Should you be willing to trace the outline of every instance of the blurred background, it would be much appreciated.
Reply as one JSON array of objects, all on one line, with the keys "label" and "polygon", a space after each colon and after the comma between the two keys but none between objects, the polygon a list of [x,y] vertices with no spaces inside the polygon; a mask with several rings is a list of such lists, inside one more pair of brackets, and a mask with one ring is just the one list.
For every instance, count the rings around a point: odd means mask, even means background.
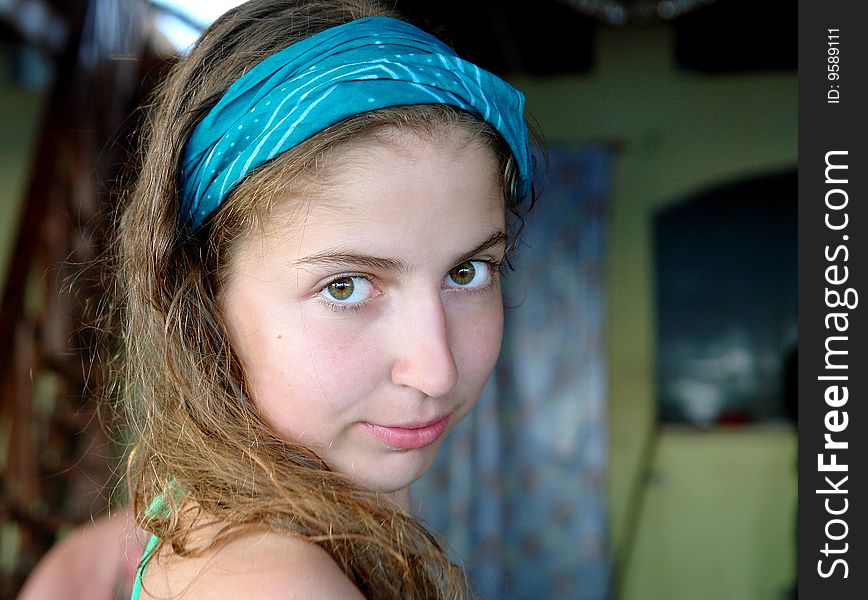
[{"label": "blurred background", "polygon": [[[522,89],[547,151],[537,164],[537,184],[543,191],[504,289],[508,308],[503,355],[477,410],[449,440],[433,470],[414,489],[414,510],[446,539],[486,598],[773,599],[794,597],[796,480],[795,390],[796,322],[796,3],[735,0],[394,0],[397,9],[466,56]],[[208,22],[235,3],[230,0],[0,0],[0,403],[0,592],[11,599],[42,554],[69,530],[124,500],[117,470],[124,450],[102,433],[111,416],[93,400],[101,378],[91,323],[103,289],[94,261],[104,249],[106,222],[129,171],[150,90]]]}]

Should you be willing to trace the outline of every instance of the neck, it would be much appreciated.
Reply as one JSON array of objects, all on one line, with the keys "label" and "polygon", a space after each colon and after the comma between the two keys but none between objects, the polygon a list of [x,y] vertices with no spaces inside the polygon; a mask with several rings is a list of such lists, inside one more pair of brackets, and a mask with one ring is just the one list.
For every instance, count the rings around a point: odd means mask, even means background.
[{"label": "neck", "polygon": [[410,508],[410,501],[411,499],[409,486],[386,494],[391,500],[409,512]]}]

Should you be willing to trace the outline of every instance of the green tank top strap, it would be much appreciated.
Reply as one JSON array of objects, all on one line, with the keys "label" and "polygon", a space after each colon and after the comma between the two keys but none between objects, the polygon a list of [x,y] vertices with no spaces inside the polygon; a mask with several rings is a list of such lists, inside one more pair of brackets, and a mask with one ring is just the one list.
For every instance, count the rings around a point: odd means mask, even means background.
[{"label": "green tank top strap", "polygon": [[136,572],[133,589],[129,600],[139,600],[142,586],[142,580],[144,576],[144,572],[145,564],[144,559],[151,554],[158,543],[159,539],[156,535],[152,535],[144,551]]},{"label": "green tank top strap", "polygon": [[[145,568],[145,559],[149,557],[160,540],[157,536],[152,534],[143,554],[136,572],[133,589],[129,600],[139,600]],[[162,494],[156,496],[150,503],[145,512],[147,519],[167,516],[169,509]],[[174,480],[170,483],[168,493],[177,496],[182,495],[180,489],[175,485]]]}]

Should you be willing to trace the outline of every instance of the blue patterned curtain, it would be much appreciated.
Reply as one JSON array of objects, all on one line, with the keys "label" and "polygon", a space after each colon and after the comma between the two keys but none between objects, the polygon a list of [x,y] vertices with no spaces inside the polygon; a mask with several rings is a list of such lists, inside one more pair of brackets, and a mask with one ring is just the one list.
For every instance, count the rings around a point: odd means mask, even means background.
[{"label": "blue patterned curtain", "polygon": [[445,539],[456,557],[467,569],[478,593],[489,599],[606,599],[609,595],[609,568],[607,559],[605,475],[607,455],[606,370],[603,334],[604,302],[602,283],[607,201],[610,189],[612,157],[608,148],[563,146],[549,148],[549,176],[542,197],[531,214],[515,264],[517,270],[504,278],[506,321],[502,355],[476,409],[447,440],[432,470],[413,487],[413,504],[418,516]]}]

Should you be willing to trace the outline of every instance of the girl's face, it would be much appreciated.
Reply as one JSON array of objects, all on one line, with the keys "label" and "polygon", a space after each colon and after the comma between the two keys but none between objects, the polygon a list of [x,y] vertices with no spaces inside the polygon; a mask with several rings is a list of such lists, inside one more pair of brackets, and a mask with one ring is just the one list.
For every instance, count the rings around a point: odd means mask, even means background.
[{"label": "girl's face", "polygon": [[428,469],[444,436],[473,408],[499,354],[503,319],[498,267],[505,253],[505,211],[494,153],[456,130],[431,139],[397,133],[386,141],[375,139],[344,149],[333,159],[326,183],[315,194],[282,202],[268,218],[264,228],[239,242],[221,298],[231,341],[243,365],[254,403],[278,435],[313,449],[333,468],[350,476],[359,485],[374,490],[399,493]]}]

